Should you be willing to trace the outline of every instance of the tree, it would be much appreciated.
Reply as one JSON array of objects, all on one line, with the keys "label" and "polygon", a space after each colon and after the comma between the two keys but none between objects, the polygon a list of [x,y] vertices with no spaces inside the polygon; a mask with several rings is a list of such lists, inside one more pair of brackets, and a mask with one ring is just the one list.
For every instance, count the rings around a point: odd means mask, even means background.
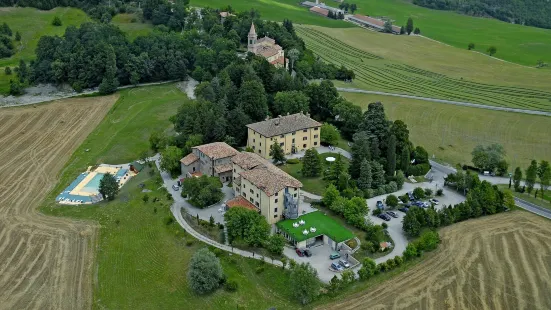
[{"label": "tree", "polygon": [[20,83],[24,83],[27,78],[28,78],[29,72],[28,68],[25,61],[22,59],[21,59],[17,68],[16,72]]},{"label": "tree", "polygon": [[420,235],[421,229],[421,224],[418,219],[415,213],[411,211],[416,210],[420,210],[424,212],[423,210],[416,207],[413,207],[408,211],[403,219],[403,230],[408,236],[412,237],[416,237]]},{"label": "tree", "polygon": [[7,75],[11,75],[12,73],[12,71],[10,67],[8,66],[6,66],[4,72],[5,70],[5,74]]},{"label": "tree", "polygon": [[198,178],[194,177],[184,179],[181,194],[184,197],[189,197],[189,201],[195,206],[200,208],[204,208],[220,201],[225,197],[222,191],[222,184],[218,177],[211,177],[204,175]]},{"label": "tree", "polygon": [[500,176],[504,176],[507,174],[508,170],[508,168],[509,164],[503,159],[497,163],[497,174]]},{"label": "tree", "polygon": [[522,178],[522,171],[520,167],[517,167],[514,172],[513,179],[514,183],[514,187],[515,191],[519,191]]},{"label": "tree", "polygon": [[483,170],[493,172],[498,166],[500,161],[502,161],[505,155],[505,151],[502,145],[498,144],[492,144],[486,147],[482,145],[478,145],[473,149],[472,153],[472,161],[475,166],[476,167]]},{"label": "tree", "polygon": [[487,53],[491,56],[492,56],[497,52],[497,48],[495,46],[491,46],[487,49]]},{"label": "tree", "polygon": [[421,32],[419,28],[417,26],[414,31],[414,34],[419,35]]},{"label": "tree", "polygon": [[295,48],[293,48],[291,49],[284,54],[289,58],[289,59],[291,62],[291,70],[294,70],[294,65],[295,61],[299,58],[300,54],[300,52]]},{"label": "tree", "polygon": [[551,180],[551,167],[548,161],[542,160],[538,168],[538,176],[540,180],[540,187],[542,200],[545,196],[544,195],[544,191],[549,187]]},{"label": "tree", "polygon": [[219,260],[214,253],[210,252],[207,248],[202,248],[194,254],[191,260],[187,276],[190,287],[198,294],[205,294],[216,290],[219,286],[224,277],[222,267]]},{"label": "tree", "polygon": [[353,15],[354,13],[357,9],[357,5],[355,3],[351,3],[353,4],[350,4],[350,10]]},{"label": "tree", "polygon": [[384,185],[385,183],[385,173],[382,165],[379,163],[375,161],[371,161],[370,166],[371,166],[372,176],[372,188],[378,188]]},{"label": "tree", "polygon": [[372,180],[373,182],[371,168],[369,161],[366,159],[364,159],[361,165],[359,179],[358,177],[357,184],[358,188],[362,190],[366,190],[371,188],[372,186]]},{"label": "tree", "polygon": [[[270,226],[267,222],[264,216],[261,215],[256,211],[240,207],[234,207],[227,211],[224,216],[228,233],[228,240],[231,244],[236,240],[241,240],[245,242],[250,246],[259,247],[267,244],[270,231]],[[272,251],[279,244],[277,240],[270,240],[270,242],[275,241],[275,244],[270,244],[269,247],[273,246]]]},{"label": "tree", "polygon": [[311,302],[319,295],[320,289],[320,283],[317,277],[317,271],[310,264],[306,263],[302,263],[291,269],[290,279],[289,281],[290,289],[294,298],[298,300],[303,306]]},{"label": "tree", "polygon": [[150,148],[155,152],[157,152],[165,147],[167,143],[167,138],[165,134],[161,131],[155,131],[149,136]]},{"label": "tree", "polygon": [[407,174],[409,167],[411,163],[411,158],[410,149],[408,145],[406,145],[402,150],[400,161],[400,167],[402,171]]},{"label": "tree", "polygon": [[181,173],[181,169],[180,160],[183,156],[182,150],[175,146],[169,146],[160,151],[161,157],[160,168],[165,171],[169,172],[172,177],[176,177]]},{"label": "tree", "polygon": [[334,125],[328,123],[324,123],[321,127],[320,137],[321,143],[328,145],[334,145],[341,139],[339,131]]},{"label": "tree", "polygon": [[274,98],[274,103],[273,107],[276,114],[281,115],[293,114],[301,112],[307,112],[309,109],[309,99],[303,92],[299,91],[283,91],[277,93]]},{"label": "tree", "polygon": [[264,87],[260,81],[256,80],[244,81],[239,91],[239,105],[248,116],[250,116],[253,121],[260,121],[265,119],[268,114],[268,107],[267,103],[266,94]]},{"label": "tree", "polygon": [[302,175],[306,177],[315,177],[320,175],[321,169],[321,164],[318,152],[315,148],[311,148],[311,149],[306,150],[304,157],[302,159]]},{"label": "tree", "polygon": [[527,192],[530,194],[533,189],[536,182],[537,175],[538,171],[538,166],[536,161],[532,160],[530,165],[526,171],[526,179],[525,183],[527,188]]},{"label": "tree", "polygon": [[414,28],[413,21],[411,17],[409,18],[408,18],[406,26],[406,31],[408,35],[410,35],[412,31],[413,33]]},{"label": "tree", "polygon": [[404,26],[401,26],[400,31],[400,35],[402,35],[406,33],[405,28]]},{"label": "tree", "polygon": [[21,35],[19,31],[16,31],[15,38],[16,41],[21,41]]},{"label": "tree", "polygon": [[337,188],[333,184],[329,184],[326,188],[323,195],[322,200],[323,205],[327,206],[325,207],[330,207],[339,196],[340,198],[340,193]]},{"label": "tree", "polygon": [[10,79],[10,89],[9,91],[10,95],[15,95],[13,96],[21,95],[23,92],[23,88],[19,81],[14,81]]},{"label": "tree", "polygon": [[0,34],[7,35],[5,36],[11,37],[13,33],[12,32],[11,28],[9,26],[5,21],[0,28]]},{"label": "tree", "polygon": [[105,199],[109,201],[110,201],[114,200],[119,191],[119,187],[118,183],[113,175],[109,173],[105,173],[100,181],[99,188],[99,192],[103,197]]},{"label": "tree", "polygon": [[276,140],[270,147],[270,150],[269,155],[272,159],[275,164],[280,164],[285,162],[286,160],[284,152],[280,145]]},{"label": "tree", "polygon": [[358,273],[360,280],[366,280],[368,279],[375,274],[376,268],[376,264],[374,260],[368,257],[366,259],[365,257],[362,266],[358,272]]},{"label": "tree", "polygon": [[393,208],[398,206],[398,198],[394,195],[390,194],[392,195],[388,195],[386,199],[386,204],[391,207],[393,207]]},{"label": "tree", "polygon": [[203,144],[203,136],[200,134],[193,134],[189,136],[186,141],[183,148],[183,154],[188,154],[192,152],[192,148],[199,145]]},{"label": "tree", "polygon": [[329,180],[338,182],[341,177],[345,174],[346,174],[345,169],[346,169],[343,162],[342,156],[341,154],[337,154],[335,161],[331,163],[326,175],[325,178]]},{"label": "tree", "polygon": [[391,135],[388,142],[387,149],[387,169],[386,171],[388,176],[394,176],[396,168],[396,137],[393,135]]},{"label": "tree", "polygon": [[413,191],[414,198],[421,199],[425,198],[425,191],[420,187],[416,187]]},{"label": "tree", "polygon": [[473,43],[469,43],[468,46],[468,50],[473,50],[475,48],[475,44]]},{"label": "tree", "polygon": [[62,22],[60,18],[57,16],[55,16],[52,22],[52,25],[55,26],[62,26]]},{"label": "tree", "polygon": [[277,255],[282,255],[286,240],[282,235],[278,234],[274,234],[270,236],[266,239],[265,245],[266,249],[272,254]]},{"label": "tree", "polygon": [[351,160],[349,168],[349,173],[353,179],[357,179],[360,175],[361,170],[361,166],[364,160],[371,160],[370,143],[369,135],[365,132],[360,132],[355,134],[353,138],[354,142],[351,149],[352,160]]},{"label": "tree", "polygon": [[105,49],[106,57],[105,64],[105,72],[102,81],[99,86],[99,94],[109,94],[115,92],[119,84],[117,77],[116,55],[113,47],[109,46]]},{"label": "tree", "polygon": [[392,33],[392,23],[388,20],[387,19],[384,23],[384,25],[383,32],[388,33]]}]

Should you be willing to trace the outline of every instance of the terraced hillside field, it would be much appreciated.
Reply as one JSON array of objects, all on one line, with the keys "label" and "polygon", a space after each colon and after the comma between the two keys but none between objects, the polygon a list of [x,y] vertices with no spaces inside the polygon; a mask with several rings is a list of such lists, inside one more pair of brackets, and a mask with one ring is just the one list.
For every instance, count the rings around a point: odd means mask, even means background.
[{"label": "terraced hillside field", "polygon": [[370,289],[345,298],[340,301],[319,308],[322,309],[509,309],[551,309],[551,226],[548,220],[526,212],[517,211],[506,214],[502,214],[478,219],[452,225],[441,230],[442,243],[436,253],[432,254],[419,264],[400,275]]},{"label": "terraced hillside field", "polygon": [[86,222],[45,216],[37,212],[36,208],[57,182],[58,174],[72,153],[104,117],[118,96],[113,96],[61,100],[53,103],[19,108],[0,108],[0,185],[0,309],[82,309],[90,306],[92,296],[91,285],[93,250],[96,241],[96,227]]},{"label": "terraced hillside field", "polygon": [[[492,105],[546,111],[551,111],[551,90],[548,83],[551,79],[550,70],[539,70],[506,63],[443,45],[425,39],[386,35],[358,28],[333,30],[329,28],[297,26],[297,32],[305,40],[307,47],[313,50],[315,54],[326,61],[352,68],[356,75],[355,84],[344,83],[343,87],[356,87],[371,90]],[[448,57],[440,60],[440,65],[433,62],[431,53],[436,54],[435,48]]]}]

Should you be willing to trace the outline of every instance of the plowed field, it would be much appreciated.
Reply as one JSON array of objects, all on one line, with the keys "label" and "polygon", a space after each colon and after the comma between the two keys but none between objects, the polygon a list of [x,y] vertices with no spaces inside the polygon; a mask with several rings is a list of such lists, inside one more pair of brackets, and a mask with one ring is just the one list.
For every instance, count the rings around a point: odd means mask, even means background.
[{"label": "plowed field", "polygon": [[366,291],[349,296],[345,300],[321,307],[323,309],[504,309],[551,309],[551,240],[551,222],[530,213],[517,211],[478,219],[452,225],[441,230],[442,243],[436,253],[404,273]]},{"label": "plowed field", "polygon": [[96,234],[96,228],[93,224],[61,218],[48,217],[37,212],[36,208],[57,182],[58,174],[74,151],[103,118],[119,95],[112,96],[61,100],[53,103],[32,107],[10,108],[0,109],[0,309],[75,309],[90,308],[92,293],[91,271]]}]

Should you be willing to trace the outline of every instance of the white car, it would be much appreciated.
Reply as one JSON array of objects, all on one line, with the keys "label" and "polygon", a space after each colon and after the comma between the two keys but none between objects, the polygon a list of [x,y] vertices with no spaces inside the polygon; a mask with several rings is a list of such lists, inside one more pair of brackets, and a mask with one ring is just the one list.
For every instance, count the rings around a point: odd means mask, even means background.
[{"label": "white car", "polygon": [[179,191],[180,189],[180,187],[176,184],[175,183],[172,187],[174,191]]},{"label": "white car", "polygon": [[439,201],[436,199],[430,199],[429,201],[434,204],[437,205],[439,204]]}]

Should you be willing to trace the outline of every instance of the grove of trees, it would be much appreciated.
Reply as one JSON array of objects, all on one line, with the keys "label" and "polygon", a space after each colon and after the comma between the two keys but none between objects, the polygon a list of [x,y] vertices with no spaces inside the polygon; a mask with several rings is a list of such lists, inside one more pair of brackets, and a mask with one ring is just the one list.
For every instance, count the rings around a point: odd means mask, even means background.
[{"label": "grove of trees", "polygon": [[222,185],[218,177],[211,177],[204,175],[200,177],[185,178],[183,182],[181,194],[184,198],[189,198],[190,203],[199,208],[204,208],[220,201],[223,199],[224,195],[221,189]]}]

